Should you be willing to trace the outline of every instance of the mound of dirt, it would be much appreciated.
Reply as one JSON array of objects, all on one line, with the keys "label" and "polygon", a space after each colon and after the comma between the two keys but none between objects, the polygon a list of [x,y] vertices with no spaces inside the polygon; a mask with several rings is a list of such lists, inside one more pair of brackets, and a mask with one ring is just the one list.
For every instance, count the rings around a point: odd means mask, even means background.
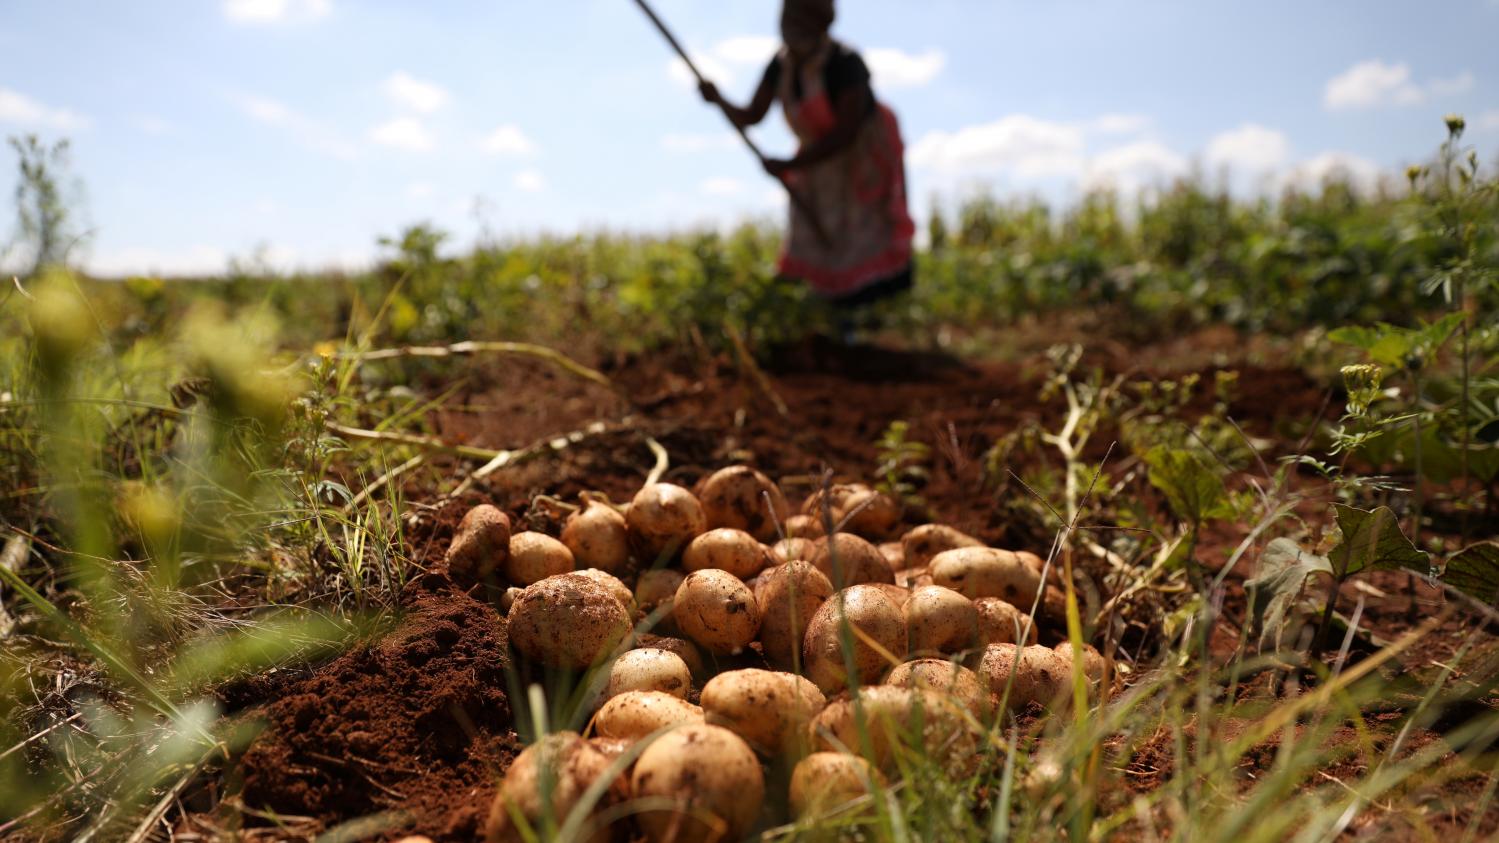
[{"label": "mound of dirt", "polygon": [[477,838],[499,777],[519,749],[505,688],[510,664],[505,621],[489,606],[459,593],[448,591],[415,597],[398,628],[378,640],[350,651],[289,688],[267,710],[268,727],[241,760],[243,804],[260,812],[315,818],[329,824],[388,810],[407,817],[407,825],[441,841]]}]

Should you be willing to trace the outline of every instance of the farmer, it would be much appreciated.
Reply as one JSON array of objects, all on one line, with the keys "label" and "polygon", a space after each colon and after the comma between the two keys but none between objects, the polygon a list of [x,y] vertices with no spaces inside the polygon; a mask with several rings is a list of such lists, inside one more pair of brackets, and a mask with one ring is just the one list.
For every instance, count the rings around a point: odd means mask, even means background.
[{"label": "farmer", "polygon": [[792,203],[789,229],[778,265],[782,277],[802,280],[842,312],[845,331],[852,310],[911,288],[914,226],[907,209],[902,141],[895,113],[875,99],[866,65],[856,52],[828,35],[835,16],[833,0],[785,0],[780,23],[784,46],[768,65],[751,103],[742,109],[726,101],[711,82],[703,82],[700,93],[741,127],[759,124],[777,99],[800,145],[794,158],[764,160],[765,169],[806,202],[806,210]]}]

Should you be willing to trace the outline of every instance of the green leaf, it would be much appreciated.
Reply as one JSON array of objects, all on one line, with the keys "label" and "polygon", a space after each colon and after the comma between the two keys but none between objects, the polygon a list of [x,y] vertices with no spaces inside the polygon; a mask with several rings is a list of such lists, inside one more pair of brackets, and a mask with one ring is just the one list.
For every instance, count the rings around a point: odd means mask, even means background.
[{"label": "green leaf", "polygon": [[1331,576],[1335,573],[1328,558],[1304,551],[1296,542],[1287,538],[1277,538],[1269,543],[1260,557],[1256,576],[1246,581],[1245,586],[1249,594],[1249,610],[1251,622],[1251,634],[1258,634],[1261,645],[1273,630],[1276,650],[1280,648],[1280,633],[1284,626],[1287,615],[1304,587],[1306,579],[1313,574],[1320,573]]},{"label": "green leaf", "polygon": [[1489,541],[1469,546],[1450,558],[1440,576],[1442,581],[1486,603],[1492,603],[1499,598],[1499,542]]},{"label": "green leaf", "polygon": [[1328,337],[1334,342],[1357,347],[1365,351],[1371,360],[1396,368],[1403,368],[1406,358],[1415,346],[1410,331],[1381,322],[1376,327],[1358,326],[1346,326],[1329,332]]},{"label": "green leaf", "polygon": [[1425,574],[1430,572],[1430,555],[1416,548],[1400,529],[1397,516],[1387,507],[1382,506],[1372,511],[1368,511],[1340,504],[1334,504],[1337,522],[1342,533],[1342,541],[1327,555],[1340,579],[1368,570],[1390,570],[1403,569]]},{"label": "green leaf", "polygon": [[1195,524],[1207,518],[1224,514],[1226,493],[1221,476],[1209,467],[1194,452],[1157,445],[1147,452],[1144,458],[1149,470],[1149,481],[1164,493],[1173,512],[1180,518]]}]

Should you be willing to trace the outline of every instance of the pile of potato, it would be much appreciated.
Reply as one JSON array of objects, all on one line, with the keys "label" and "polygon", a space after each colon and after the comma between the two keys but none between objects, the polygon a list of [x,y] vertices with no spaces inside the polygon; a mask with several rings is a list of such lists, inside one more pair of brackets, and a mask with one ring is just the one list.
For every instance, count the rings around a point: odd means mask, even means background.
[{"label": "pile of potato", "polygon": [[[1060,629],[1064,605],[1057,578],[1043,582],[1043,561],[1033,554],[992,548],[951,527],[929,523],[902,532],[902,509],[892,498],[861,484],[836,485],[815,494],[793,515],[779,486],[753,468],[733,465],[706,477],[694,492],[665,482],[647,486],[622,508],[586,497],[556,538],[535,532],[512,532],[508,517],[490,505],[475,506],[462,521],[446,556],[451,577],[460,582],[502,581],[510,640],[520,658],[543,669],[596,670],[601,691],[588,735],[557,733],[523,751],[504,778],[489,817],[489,841],[521,840],[520,819],[535,828],[544,815],[543,792],[559,822],[634,742],[656,735],[623,774],[606,786],[593,811],[630,816],[636,831],[651,841],[738,840],[761,821],[767,763],[790,768],[788,805],[798,819],[836,809],[884,785],[903,746],[956,767],[973,763],[979,730],[1007,711],[1068,704],[1074,663],[1070,646],[1042,647],[1030,619],[1033,604],[1042,627]],[[1078,662],[1095,688],[1107,671],[1102,656],[1090,646]],[[617,820],[592,824],[590,840],[609,840],[629,834]],[[640,811],[619,811],[618,806],[638,800]],[[860,707],[868,731],[858,729]]]}]

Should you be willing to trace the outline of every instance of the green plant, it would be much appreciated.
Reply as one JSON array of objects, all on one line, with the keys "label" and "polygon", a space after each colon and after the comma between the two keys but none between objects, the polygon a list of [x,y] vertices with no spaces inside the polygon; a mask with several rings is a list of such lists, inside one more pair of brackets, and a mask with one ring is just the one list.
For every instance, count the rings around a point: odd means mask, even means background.
[{"label": "green plant", "polygon": [[29,253],[27,277],[34,277],[47,267],[62,267],[82,236],[76,229],[74,222],[78,188],[69,182],[70,145],[66,138],[47,145],[34,134],[7,139],[18,158],[18,179],[14,196],[17,219],[17,238],[24,253]]},{"label": "green plant", "polygon": [[878,441],[878,463],[874,474],[881,479],[877,488],[896,500],[911,505],[922,505],[919,489],[930,479],[926,464],[930,457],[930,446],[908,439],[909,423],[900,419],[891,422]]}]

